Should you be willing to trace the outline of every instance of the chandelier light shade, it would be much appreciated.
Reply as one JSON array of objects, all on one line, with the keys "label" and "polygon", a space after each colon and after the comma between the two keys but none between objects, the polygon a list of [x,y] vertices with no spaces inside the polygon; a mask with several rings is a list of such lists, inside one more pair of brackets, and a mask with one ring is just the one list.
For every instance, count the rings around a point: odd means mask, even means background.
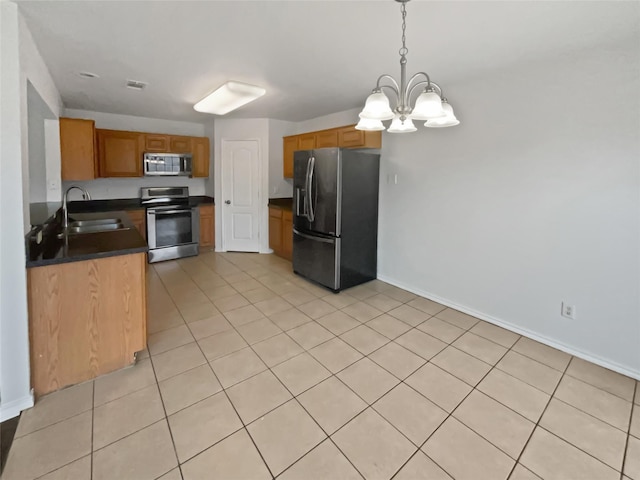
[{"label": "chandelier light shade", "polygon": [[240,82],[230,81],[224,84],[194,105],[194,110],[205,113],[223,115],[257,99],[266,93],[266,89],[256,86]]},{"label": "chandelier light shade", "polygon": [[445,99],[442,104],[442,107],[445,113],[443,117],[433,119],[429,119],[424,125],[424,126],[432,128],[440,128],[458,125],[460,122],[455,116],[452,108]]},{"label": "chandelier light shade", "polygon": [[385,130],[385,127],[381,120],[374,120],[361,118],[355,128],[357,129],[371,131],[378,131]]},{"label": "chandelier light shade", "polygon": [[[373,91],[366,100],[364,108],[359,114],[360,120],[355,128],[361,130],[385,130],[382,121],[392,120],[388,132],[395,133],[413,132],[417,130],[413,124],[413,120],[426,120],[425,126],[439,128],[457,125],[460,123],[455,116],[451,106],[443,95],[442,90],[425,72],[416,73],[407,82],[406,67],[408,50],[406,46],[406,3],[410,0],[395,0],[401,4],[402,22],[402,46],[399,51],[401,71],[400,84],[390,75],[384,74],[379,77]],[[382,90],[387,89],[394,93],[396,98],[396,106],[392,109],[388,98]],[[412,98],[416,99],[412,107]],[[417,92],[421,93],[415,98]]]},{"label": "chandelier light shade", "polygon": [[414,132],[418,129],[414,125],[412,119],[407,117],[406,116],[403,120],[400,115],[396,115],[387,131],[391,133],[405,133]]}]

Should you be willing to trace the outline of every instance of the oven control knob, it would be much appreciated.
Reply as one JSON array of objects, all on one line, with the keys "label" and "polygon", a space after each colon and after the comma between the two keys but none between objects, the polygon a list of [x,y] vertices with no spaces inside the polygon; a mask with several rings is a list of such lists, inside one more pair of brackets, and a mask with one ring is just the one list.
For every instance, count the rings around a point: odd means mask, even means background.
[{"label": "oven control knob", "polygon": [[226,200],[225,203],[225,204],[229,205],[231,203],[230,200]]}]

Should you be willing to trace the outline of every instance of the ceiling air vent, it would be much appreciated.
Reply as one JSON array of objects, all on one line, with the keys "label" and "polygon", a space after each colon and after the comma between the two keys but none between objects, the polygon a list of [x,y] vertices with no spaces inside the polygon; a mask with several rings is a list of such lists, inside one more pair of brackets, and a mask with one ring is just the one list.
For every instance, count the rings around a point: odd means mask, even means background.
[{"label": "ceiling air vent", "polygon": [[126,87],[131,89],[138,90],[142,90],[149,84],[141,81],[131,80],[127,80],[126,85]]},{"label": "ceiling air vent", "polygon": [[83,78],[91,79],[95,78],[99,78],[99,75],[96,74],[91,72],[85,71],[75,73],[80,77]]}]

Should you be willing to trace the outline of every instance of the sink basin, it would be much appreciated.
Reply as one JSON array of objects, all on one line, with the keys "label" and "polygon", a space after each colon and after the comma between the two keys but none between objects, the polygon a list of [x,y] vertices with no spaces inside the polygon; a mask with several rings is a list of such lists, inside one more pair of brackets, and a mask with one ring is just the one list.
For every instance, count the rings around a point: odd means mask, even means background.
[{"label": "sink basin", "polygon": [[118,223],[114,223],[91,225],[75,226],[71,225],[68,227],[67,232],[69,234],[73,234],[92,233],[105,231],[118,230],[124,230],[129,228],[119,221]]},{"label": "sink basin", "polygon": [[122,220],[118,218],[105,218],[101,219],[92,219],[86,220],[70,221],[68,227],[80,227],[101,226],[115,224],[122,224]]},{"label": "sink basin", "polygon": [[93,233],[120,230],[126,230],[130,228],[123,223],[121,219],[117,218],[102,218],[100,219],[78,220],[69,222],[67,229],[63,233],[59,234],[59,237],[63,237],[65,233],[68,235],[76,235],[88,233]]}]

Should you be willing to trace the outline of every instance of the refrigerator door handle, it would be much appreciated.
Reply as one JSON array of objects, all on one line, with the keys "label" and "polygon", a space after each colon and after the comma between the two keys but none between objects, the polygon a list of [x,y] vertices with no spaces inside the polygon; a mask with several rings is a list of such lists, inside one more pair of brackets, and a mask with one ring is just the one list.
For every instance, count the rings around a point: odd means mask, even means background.
[{"label": "refrigerator door handle", "polygon": [[303,215],[310,221],[309,212],[309,176],[311,160],[311,157],[309,157],[307,163],[307,169],[305,175],[304,192],[304,196]]},{"label": "refrigerator door handle", "polygon": [[315,157],[311,156],[310,159],[310,166],[308,178],[309,178],[308,194],[307,195],[309,198],[308,204],[309,208],[309,221],[314,223],[315,219],[315,215],[313,203],[314,203],[313,192],[313,177],[315,166]]},{"label": "refrigerator door handle", "polygon": [[316,236],[309,235],[301,232],[294,228],[293,230],[294,234],[295,234],[303,238],[324,243],[332,244],[336,243],[334,238],[327,238]]}]

